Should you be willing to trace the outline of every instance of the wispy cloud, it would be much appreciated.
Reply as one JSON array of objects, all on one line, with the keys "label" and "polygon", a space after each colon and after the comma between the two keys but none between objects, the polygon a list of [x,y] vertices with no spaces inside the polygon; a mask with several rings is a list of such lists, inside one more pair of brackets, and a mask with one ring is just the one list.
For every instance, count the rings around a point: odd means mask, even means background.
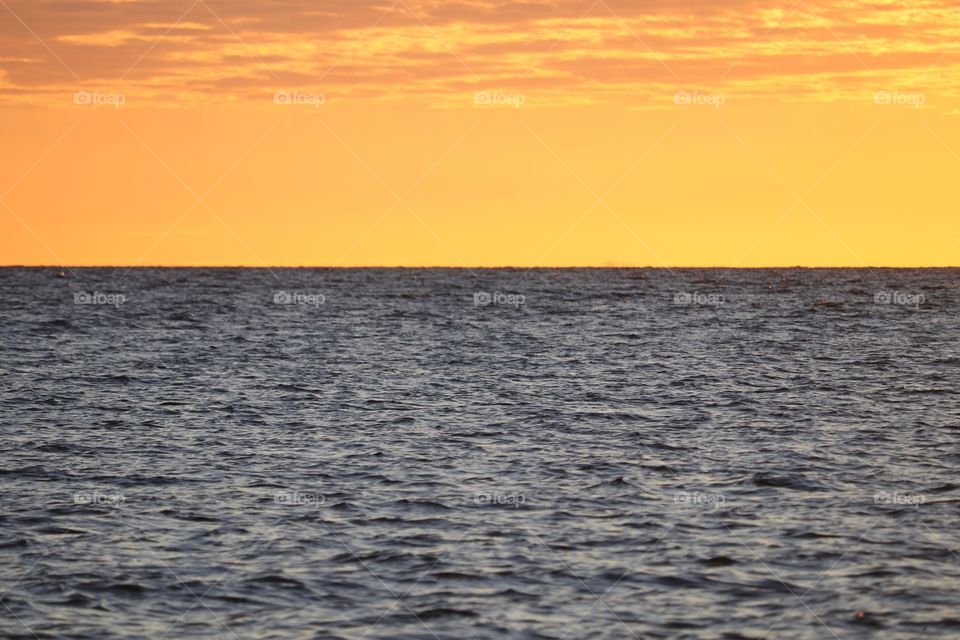
[{"label": "wispy cloud", "polygon": [[710,88],[728,93],[798,99],[861,99],[865,91],[905,89],[955,100],[960,72],[960,8],[947,0],[787,2],[740,0],[735,2],[598,0],[594,2],[469,0],[441,3],[418,0],[342,0],[320,3],[303,0],[240,1],[208,0],[4,0],[0,12],[0,101],[51,101],[51,96],[90,87],[111,87],[147,104],[204,101],[259,100],[278,90],[300,87],[321,91],[335,99],[422,99],[437,103],[456,102],[478,90],[517,89],[544,103],[625,101],[635,104],[653,103],[678,88]]}]

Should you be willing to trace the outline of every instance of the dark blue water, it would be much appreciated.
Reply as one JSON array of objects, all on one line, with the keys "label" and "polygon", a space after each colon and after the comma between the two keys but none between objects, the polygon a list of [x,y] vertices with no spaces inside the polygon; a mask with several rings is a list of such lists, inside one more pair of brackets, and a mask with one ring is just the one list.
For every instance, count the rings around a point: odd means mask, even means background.
[{"label": "dark blue water", "polygon": [[13,638],[960,638],[960,397],[960,302],[957,270],[398,270],[64,269],[0,269],[0,637]]}]

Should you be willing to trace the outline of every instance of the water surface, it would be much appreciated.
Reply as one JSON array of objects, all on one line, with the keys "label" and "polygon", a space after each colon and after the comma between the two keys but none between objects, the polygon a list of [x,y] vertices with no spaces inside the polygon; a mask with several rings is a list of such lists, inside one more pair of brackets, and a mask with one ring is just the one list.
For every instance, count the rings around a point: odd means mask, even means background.
[{"label": "water surface", "polygon": [[0,636],[12,638],[957,638],[960,634],[960,485],[960,406],[957,394],[960,342],[957,270],[465,270],[69,269],[0,269],[0,488]]}]

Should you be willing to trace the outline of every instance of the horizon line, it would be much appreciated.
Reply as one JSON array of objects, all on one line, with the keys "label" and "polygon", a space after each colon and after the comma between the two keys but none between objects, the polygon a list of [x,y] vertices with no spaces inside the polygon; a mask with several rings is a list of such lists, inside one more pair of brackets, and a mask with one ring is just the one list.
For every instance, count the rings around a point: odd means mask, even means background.
[{"label": "horizon line", "polygon": [[960,269],[960,265],[944,265],[940,266],[922,265],[903,266],[875,265],[858,266],[850,265],[776,265],[754,266],[700,265],[672,265],[668,266],[648,265],[643,266],[611,265],[524,266],[512,265],[375,265],[334,266],[326,265],[251,265],[247,264],[227,265],[136,265],[114,264],[92,265],[54,265],[0,264],[0,269],[129,269],[255,269],[262,270],[324,269],[328,270],[369,269],[435,269],[458,270],[489,270],[502,269],[525,270],[564,270],[583,269],[606,270],[624,269],[641,270],[704,269],[745,270],[792,269],[848,269],[852,270],[874,269],[902,270],[913,269]]}]

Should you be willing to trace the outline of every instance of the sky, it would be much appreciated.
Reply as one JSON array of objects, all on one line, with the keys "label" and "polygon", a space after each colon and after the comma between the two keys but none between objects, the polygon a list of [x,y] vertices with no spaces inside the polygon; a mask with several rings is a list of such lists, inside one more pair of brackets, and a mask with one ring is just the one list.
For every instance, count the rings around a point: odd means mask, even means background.
[{"label": "sky", "polygon": [[489,266],[960,266],[960,5],[950,0],[728,0],[460,0],[0,0],[0,265]]}]

